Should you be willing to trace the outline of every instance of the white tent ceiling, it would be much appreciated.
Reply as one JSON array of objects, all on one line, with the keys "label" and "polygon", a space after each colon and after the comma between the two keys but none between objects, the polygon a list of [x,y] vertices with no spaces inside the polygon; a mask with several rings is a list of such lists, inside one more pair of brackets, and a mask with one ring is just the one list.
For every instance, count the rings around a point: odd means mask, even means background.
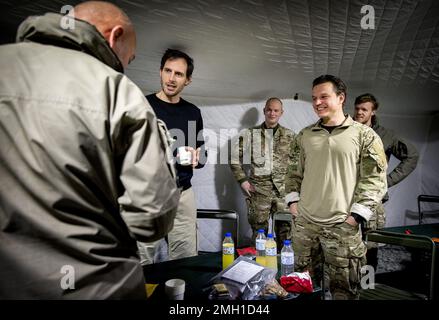
[{"label": "white tent ceiling", "polygon": [[[313,0],[184,0],[180,1],[164,0],[123,0],[114,2],[125,10],[134,22],[138,36],[138,48],[135,61],[127,68],[127,73],[147,94],[159,89],[158,72],[161,55],[168,46],[185,50],[195,59],[195,70],[192,84],[184,90],[186,96],[219,98],[224,101],[252,101],[266,98],[273,95],[290,99],[297,91],[300,99],[309,100],[312,79],[321,74],[328,73],[340,76],[348,85],[348,105],[352,106],[352,99],[358,94],[368,91],[375,93],[384,102],[382,112],[389,114],[430,114],[439,110],[435,100],[435,94],[439,87],[439,1],[431,0],[350,0]],[[26,16],[50,11],[59,12],[62,6],[68,4],[63,0],[11,1],[1,0],[1,16],[2,41],[13,39],[16,27]],[[375,29],[361,29],[361,19],[366,15],[360,12],[363,5],[371,5],[375,12]],[[69,1],[73,5],[81,1]]]}]

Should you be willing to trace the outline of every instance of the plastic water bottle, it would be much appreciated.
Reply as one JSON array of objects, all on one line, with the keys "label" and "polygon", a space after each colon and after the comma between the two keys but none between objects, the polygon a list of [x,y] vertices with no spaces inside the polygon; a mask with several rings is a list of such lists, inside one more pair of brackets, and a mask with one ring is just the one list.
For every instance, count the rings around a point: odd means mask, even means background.
[{"label": "plastic water bottle", "polygon": [[235,256],[235,252],[234,243],[230,233],[226,233],[223,242],[222,247],[223,253],[222,258],[223,270],[233,263]]},{"label": "plastic water bottle", "polygon": [[264,266],[266,265],[265,257],[265,253],[266,237],[264,231],[264,229],[259,229],[258,232],[256,239],[256,262],[261,265]]},{"label": "plastic water bottle", "polygon": [[281,252],[281,276],[285,276],[289,274],[294,272],[294,252],[291,245],[291,241],[289,240],[284,240],[284,244],[282,249]]},{"label": "plastic water bottle", "polygon": [[277,271],[278,270],[277,261],[277,246],[272,234],[268,234],[267,236],[267,240],[265,246],[265,258],[266,264],[265,266],[272,269]]}]

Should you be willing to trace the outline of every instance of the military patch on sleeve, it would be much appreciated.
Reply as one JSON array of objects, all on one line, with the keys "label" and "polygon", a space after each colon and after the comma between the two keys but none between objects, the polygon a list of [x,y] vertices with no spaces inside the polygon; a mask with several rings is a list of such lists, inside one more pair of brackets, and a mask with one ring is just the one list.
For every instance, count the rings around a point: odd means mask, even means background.
[{"label": "military patch on sleeve", "polygon": [[376,139],[375,138],[370,147],[370,154],[375,161],[376,161],[378,166],[381,171],[386,169],[387,165],[387,161],[383,146],[381,141],[380,141]]}]

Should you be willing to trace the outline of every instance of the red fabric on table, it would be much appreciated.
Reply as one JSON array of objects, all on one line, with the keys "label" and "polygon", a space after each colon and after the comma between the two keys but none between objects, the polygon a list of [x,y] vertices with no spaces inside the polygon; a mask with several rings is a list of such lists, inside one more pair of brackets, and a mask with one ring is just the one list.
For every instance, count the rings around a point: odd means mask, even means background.
[{"label": "red fabric on table", "polygon": [[293,293],[313,293],[313,286],[311,278],[308,271],[301,273],[295,272],[286,276],[281,276],[280,281],[281,286],[287,291]]},{"label": "red fabric on table", "polygon": [[249,255],[256,255],[256,251],[255,247],[247,247],[245,248],[237,249],[237,251],[238,255],[242,256]]}]

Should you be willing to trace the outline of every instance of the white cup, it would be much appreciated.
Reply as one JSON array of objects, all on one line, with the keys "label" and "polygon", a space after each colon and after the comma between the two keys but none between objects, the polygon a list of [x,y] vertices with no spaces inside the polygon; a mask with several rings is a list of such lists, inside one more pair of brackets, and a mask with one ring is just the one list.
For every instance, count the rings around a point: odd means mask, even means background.
[{"label": "white cup", "polygon": [[193,164],[192,163],[192,153],[189,151],[187,151],[185,146],[184,146],[177,148],[178,152],[178,163],[184,166]]},{"label": "white cup", "polygon": [[165,282],[165,292],[167,296],[170,300],[183,300],[184,296],[185,288],[185,281],[181,279],[171,279]]}]

